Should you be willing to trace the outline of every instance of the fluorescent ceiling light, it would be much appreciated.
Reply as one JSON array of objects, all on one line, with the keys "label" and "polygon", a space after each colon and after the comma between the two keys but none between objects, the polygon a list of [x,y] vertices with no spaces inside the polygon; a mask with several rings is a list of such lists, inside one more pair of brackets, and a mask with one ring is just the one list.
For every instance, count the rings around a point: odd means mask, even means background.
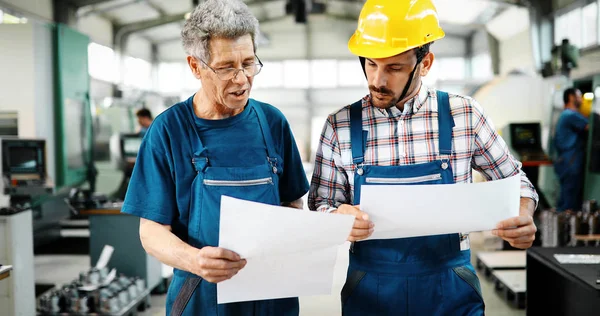
[{"label": "fluorescent ceiling light", "polygon": [[479,16],[487,9],[491,8],[491,3],[486,1],[478,0],[433,0],[434,4],[438,12],[439,18],[443,22],[460,25],[468,25],[476,22]]}]

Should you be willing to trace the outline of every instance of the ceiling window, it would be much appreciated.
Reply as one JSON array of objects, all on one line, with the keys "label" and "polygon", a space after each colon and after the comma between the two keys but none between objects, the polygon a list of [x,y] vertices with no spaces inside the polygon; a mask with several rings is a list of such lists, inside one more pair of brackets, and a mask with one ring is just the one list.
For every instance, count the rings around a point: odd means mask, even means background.
[{"label": "ceiling window", "polygon": [[587,47],[592,46],[598,43],[598,4],[595,2],[586,6],[582,9],[583,19],[583,25],[582,29],[583,33],[582,43],[583,47]]},{"label": "ceiling window", "polygon": [[91,77],[99,80],[113,83],[116,81],[118,72],[117,71],[116,59],[113,49],[96,43],[90,43],[88,46],[88,70]]},{"label": "ceiling window", "polygon": [[598,3],[594,2],[579,8],[574,9],[555,18],[555,22],[554,41],[556,45],[560,45],[563,39],[568,39],[571,44],[579,48],[586,48],[598,44]]},{"label": "ceiling window", "polygon": [[567,14],[567,27],[569,31],[568,36],[571,44],[577,47],[582,48],[582,18],[581,14],[582,12],[581,7],[577,9],[573,10]]}]

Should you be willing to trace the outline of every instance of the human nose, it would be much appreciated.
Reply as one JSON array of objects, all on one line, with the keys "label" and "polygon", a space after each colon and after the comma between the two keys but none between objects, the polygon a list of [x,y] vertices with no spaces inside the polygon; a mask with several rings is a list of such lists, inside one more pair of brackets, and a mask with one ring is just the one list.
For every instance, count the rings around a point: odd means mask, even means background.
[{"label": "human nose", "polygon": [[384,71],[383,71],[379,69],[375,69],[373,73],[373,80],[372,85],[376,86],[377,87],[381,87],[386,86],[387,82],[387,77]]},{"label": "human nose", "polygon": [[[239,84],[245,84],[248,79],[248,78],[243,68],[241,69],[236,69],[236,71],[232,79],[233,82]],[[241,77],[240,75],[241,73]]]}]

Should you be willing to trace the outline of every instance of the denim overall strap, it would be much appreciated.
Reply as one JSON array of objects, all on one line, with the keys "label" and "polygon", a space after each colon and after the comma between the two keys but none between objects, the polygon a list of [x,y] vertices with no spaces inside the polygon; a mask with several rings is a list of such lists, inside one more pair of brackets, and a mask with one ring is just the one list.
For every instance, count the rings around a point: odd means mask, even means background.
[{"label": "denim overall strap", "polygon": [[[189,107],[187,107],[189,112],[187,116],[188,119],[189,129],[193,131],[194,134],[190,137],[191,147],[193,151],[192,163],[198,173],[203,172],[209,163],[207,154],[206,149],[203,144],[197,129],[195,121],[196,114],[194,113],[193,104]],[[192,137],[195,135],[197,137]]]},{"label": "denim overall strap", "polygon": [[352,151],[353,163],[357,166],[364,162],[364,146],[365,142],[363,138],[362,121],[362,100],[359,100],[351,105],[350,112],[351,138],[351,147]]},{"label": "denim overall strap", "polygon": [[[274,173],[278,172],[277,164],[278,166],[276,151],[275,153],[275,148],[274,143],[268,122],[265,114],[260,105],[254,105],[253,108],[255,109],[263,136],[267,150],[268,160],[272,167]],[[249,103],[253,102],[251,99]]]},{"label": "denim overall strap", "polygon": [[455,125],[451,112],[448,93],[437,90],[438,117],[439,135],[439,153],[441,157],[451,155],[452,151],[452,129]]}]

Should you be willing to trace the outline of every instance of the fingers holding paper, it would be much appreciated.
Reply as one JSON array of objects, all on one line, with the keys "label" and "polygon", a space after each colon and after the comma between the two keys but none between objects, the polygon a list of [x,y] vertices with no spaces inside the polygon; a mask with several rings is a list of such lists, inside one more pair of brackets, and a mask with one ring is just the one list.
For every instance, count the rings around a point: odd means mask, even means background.
[{"label": "fingers holding paper", "polygon": [[198,254],[197,266],[194,272],[205,280],[212,283],[218,283],[229,279],[238,273],[246,264],[246,260],[242,259],[238,254],[227,249],[214,247],[203,247]]},{"label": "fingers holding paper", "polygon": [[362,240],[370,237],[374,230],[374,225],[369,219],[369,215],[361,211],[359,206],[354,206],[346,204],[342,204],[337,210],[331,213],[343,214],[347,214],[355,216],[354,224],[350,234],[347,240],[351,242]]},{"label": "fingers holding paper", "polygon": [[496,236],[500,237],[510,243],[511,246],[521,249],[526,249],[531,247],[535,239],[535,233],[537,232],[537,228],[534,223],[532,216],[531,216],[522,212],[520,216],[511,218],[498,223],[497,228],[491,232]]}]

